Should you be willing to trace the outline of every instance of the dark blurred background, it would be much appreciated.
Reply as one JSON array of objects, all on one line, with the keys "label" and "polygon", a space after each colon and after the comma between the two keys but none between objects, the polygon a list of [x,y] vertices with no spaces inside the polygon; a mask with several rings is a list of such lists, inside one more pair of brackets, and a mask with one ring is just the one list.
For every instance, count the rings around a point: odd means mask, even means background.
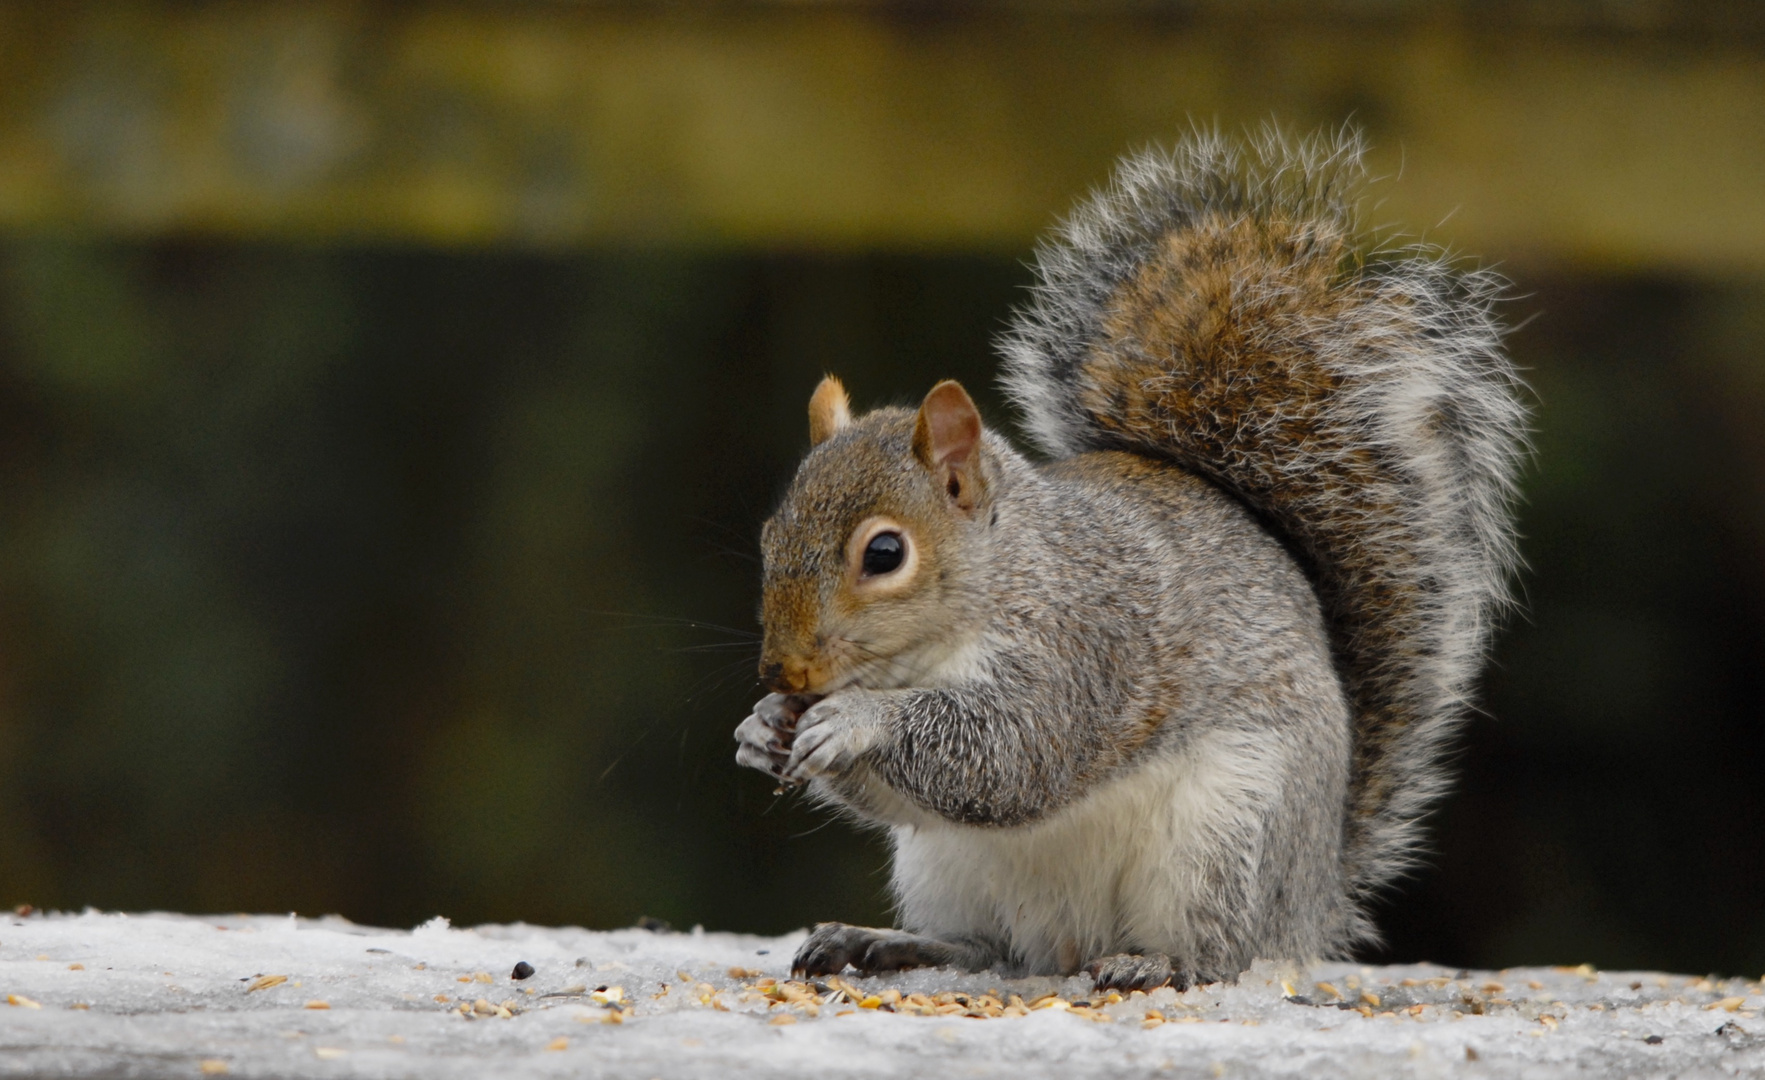
[{"label": "dark blurred background", "polygon": [[820,919],[886,920],[884,846],[734,768],[730,732],[755,696],[756,530],[806,444],[804,402],[822,371],[841,373],[862,405],[917,398],[937,377],[961,377],[1001,423],[990,342],[1021,293],[1032,239],[1125,151],[1201,123],[1361,124],[1376,148],[1367,217],[1496,262],[1515,282],[1512,347],[1538,397],[1538,458],[1525,479],[1526,613],[1503,634],[1480,716],[1464,739],[1460,789],[1439,815],[1434,858],[1383,912],[1391,957],[1468,965],[1578,962],[1757,975],[1765,963],[1765,19],[1745,3],[976,3],[158,2],[0,5],[0,739],[0,900],[63,908],[336,912],[366,923],[511,920],[613,927],[647,914],[687,925],[777,932]]}]

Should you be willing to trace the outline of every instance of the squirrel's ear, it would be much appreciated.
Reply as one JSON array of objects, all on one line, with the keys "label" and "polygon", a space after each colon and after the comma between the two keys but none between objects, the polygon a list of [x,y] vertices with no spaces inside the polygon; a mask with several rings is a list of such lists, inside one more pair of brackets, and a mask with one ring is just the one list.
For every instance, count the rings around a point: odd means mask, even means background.
[{"label": "squirrel's ear", "polygon": [[974,510],[982,493],[982,474],[978,463],[982,426],[978,410],[962,386],[954,380],[945,380],[935,385],[923,401],[917,416],[912,446],[915,457],[937,476],[958,508],[966,512]]},{"label": "squirrel's ear", "polygon": [[818,445],[844,428],[851,422],[849,399],[841,381],[830,375],[824,377],[812,395],[809,405],[809,420],[811,444]]}]

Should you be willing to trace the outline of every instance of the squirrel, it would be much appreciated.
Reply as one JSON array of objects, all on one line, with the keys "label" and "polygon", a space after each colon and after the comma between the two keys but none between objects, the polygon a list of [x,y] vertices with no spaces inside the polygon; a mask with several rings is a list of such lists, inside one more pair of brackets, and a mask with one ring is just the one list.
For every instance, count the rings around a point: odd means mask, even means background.
[{"label": "squirrel", "polygon": [[918,406],[854,414],[839,380],[824,378],[808,403],[811,447],[763,534],[762,682],[772,691],[737,728],[738,760],[890,834],[898,930],[819,923],[792,962],[806,976],[934,965],[1022,974],[1090,974],[1100,990],[1231,981],[1257,958],[1338,959],[1378,940],[1368,904],[1417,860],[1421,821],[1448,783],[1443,758],[1463,718],[1516,562],[1512,509],[1529,431],[1523,384],[1502,349],[1501,278],[1425,246],[1377,245],[1358,227],[1355,203],[1366,175],[1363,137],[1347,129],[1296,139],[1271,128],[1241,141],[1206,131],[1130,157],[1036,249],[1036,284],[1001,338],[1003,385],[1045,461],[1036,463],[987,426],[958,382],[938,382]]}]

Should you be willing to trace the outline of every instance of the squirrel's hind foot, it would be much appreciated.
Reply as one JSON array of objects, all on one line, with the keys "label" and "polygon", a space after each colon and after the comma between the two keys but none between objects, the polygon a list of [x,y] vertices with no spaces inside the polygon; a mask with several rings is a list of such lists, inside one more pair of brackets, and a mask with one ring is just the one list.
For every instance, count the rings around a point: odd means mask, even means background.
[{"label": "squirrel's hind foot", "polygon": [[1181,992],[1189,987],[1190,980],[1174,967],[1169,957],[1163,954],[1131,954],[1123,953],[1100,958],[1087,965],[1086,970],[1093,977],[1096,989],[1129,992],[1136,990],[1148,991],[1169,984]]},{"label": "squirrel's hind foot", "polygon": [[793,959],[792,973],[810,976],[837,974],[849,964],[861,974],[900,970],[913,967],[952,966],[973,969],[984,966],[974,950],[961,945],[897,930],[858,927],[840,923],[822,923],[816,925]]}]

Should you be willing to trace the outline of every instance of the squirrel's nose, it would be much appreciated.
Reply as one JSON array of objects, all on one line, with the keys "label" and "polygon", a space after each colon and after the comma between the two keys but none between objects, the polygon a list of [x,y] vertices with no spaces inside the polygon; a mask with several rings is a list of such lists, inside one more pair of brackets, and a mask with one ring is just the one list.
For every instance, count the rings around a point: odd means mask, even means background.
[{"label": "squirrel's nose", "polygon": [[801,658],[792,656],[779,661],[763,662],[761,668],[761,680],[768,688],[777,693],[799,693],[807,686],[809,662]]},{"label": "squirrel's nose", "polygon": [[780,689],[783,672],[783,665],[779,662],[767,662],[763,661],[760,666],[760,682],[769,690],[776,692],[788,692]]}]

